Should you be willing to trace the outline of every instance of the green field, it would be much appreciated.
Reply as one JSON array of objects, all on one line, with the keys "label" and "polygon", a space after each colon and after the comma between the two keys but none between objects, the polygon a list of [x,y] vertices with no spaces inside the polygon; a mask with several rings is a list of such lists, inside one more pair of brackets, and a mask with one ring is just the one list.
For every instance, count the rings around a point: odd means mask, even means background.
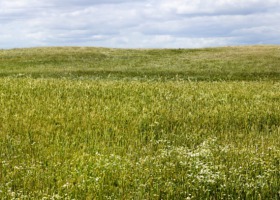
[{"label": "green field", "polygon": [[197,49],[116,49],[73,47],[40,48],[0,50],[0,199],[233,199],[280,199],[280,46],[251,46]]}]

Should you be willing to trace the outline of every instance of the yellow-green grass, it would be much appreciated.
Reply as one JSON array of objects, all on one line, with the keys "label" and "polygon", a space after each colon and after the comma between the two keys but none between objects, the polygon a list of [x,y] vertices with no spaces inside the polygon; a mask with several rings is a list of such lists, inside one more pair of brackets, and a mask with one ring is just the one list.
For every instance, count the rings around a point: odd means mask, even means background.
[{"label": "yellow-green grass", "polygon": [[280,131],[280,84],[275,82],[219,82],[161,81],[87,80],[14,78],[0,78],[0,146],[1,164],[0,195],[2,199],[18,198],[23,199],[136,199],[235,199],[239,198],[260,199],[279,199],[280,175],[280,141],[279,137]]},{"label": "yellow-green grass", "polygon": [[70,47],[64,48],[40,48],[5,50],[0,50],[0,199],[239,199],[280,199],[280,46],[254,46],[201,49],[117,49]]}]

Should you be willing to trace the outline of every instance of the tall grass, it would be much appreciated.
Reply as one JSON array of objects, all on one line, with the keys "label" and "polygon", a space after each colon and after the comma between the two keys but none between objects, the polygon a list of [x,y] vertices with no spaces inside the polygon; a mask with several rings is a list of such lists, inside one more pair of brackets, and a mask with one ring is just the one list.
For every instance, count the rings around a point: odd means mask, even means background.
[{"label": "tall grass", "polygon": [[280,102],[280,81],[233,81],[205,82],[178,79],[161,81],[150,78],[142,79],[138,77],[126,79],[105,78],[98,80],[81,78],[77,79],[62,78],[58,79],[7,76],[0,79],[0,156],[0,199],[239,199],[279,199],[280,177]]}]

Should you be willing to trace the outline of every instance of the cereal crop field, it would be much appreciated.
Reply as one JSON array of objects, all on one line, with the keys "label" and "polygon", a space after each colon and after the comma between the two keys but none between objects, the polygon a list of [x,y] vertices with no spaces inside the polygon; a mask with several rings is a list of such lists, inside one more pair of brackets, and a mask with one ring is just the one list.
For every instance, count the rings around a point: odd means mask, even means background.
[{"label": "cereal crop field", "polygon": [[280,199],[280,46],[248,46],[198,49],[117,49],[74,47],[60,47],[0,50],[0,199],[240,199]]}]

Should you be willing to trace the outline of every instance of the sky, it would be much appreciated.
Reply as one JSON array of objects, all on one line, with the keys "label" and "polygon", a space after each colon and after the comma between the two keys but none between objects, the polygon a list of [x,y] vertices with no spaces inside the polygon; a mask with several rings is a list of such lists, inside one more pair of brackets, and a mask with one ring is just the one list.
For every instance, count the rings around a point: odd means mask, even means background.
[{"label": "sky", "polygon": [[192,48],[245,45],[276,44],[280,44],[280,0],[156,0],[34,0],[0,0],[0,49],[45,46],[89,46],[123,48]]}]

